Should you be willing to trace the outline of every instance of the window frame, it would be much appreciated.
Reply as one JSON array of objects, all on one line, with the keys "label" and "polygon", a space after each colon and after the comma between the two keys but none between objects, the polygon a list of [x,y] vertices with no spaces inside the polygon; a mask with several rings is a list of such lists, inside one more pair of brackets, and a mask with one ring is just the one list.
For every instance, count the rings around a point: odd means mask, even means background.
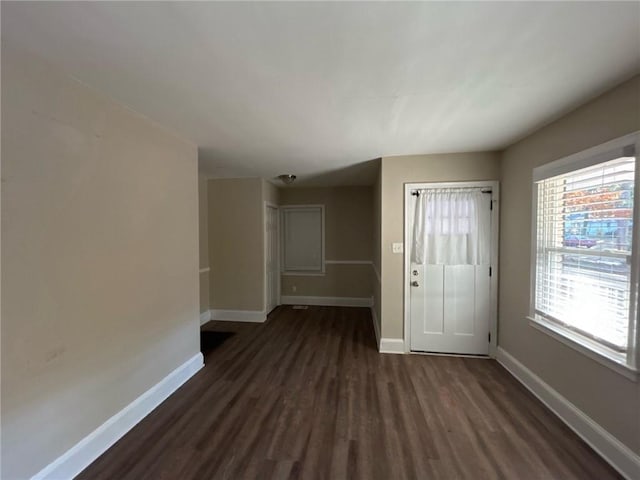
[{"label": "window frame", "polygon": [[[279,207],[280,211],[280,220],[281,224],[280,241],[280,270],[282,275],[289,276],[324,276],[326,272],[326,244],[325,240],[326,236],[325,231],[326,226],[325,217],[325,206],[322,204],[303,204],[299,205],[282,205]],[[286,214],[290,211],[300,211],[302,210],[319,210],[321,215],[321,253],[320,268],[312,270],[287,270],[285,265],[286,249],[286,239],[287,227]]]},{"label": "window frame", "polygon": [[[605,143],[540,166],[533,169],[532,186],[531,248],[530,257],[531,265],[530,276],[530,301],[528,318],[530,326],[544,333],[632,380],[637,382],[640,375],[640,320],[639,315],[640,275],[640,130]],[[635,164],[633,215],[633,228],[632,232],[629,323],[627,351],[624,360],[603,345],[555,322],[550,321],[535,313],[537,265],[537,236],[538,182],[556,176],[568,173],[602,163],[624,154],[624,150],[632,145],[635,149]]]}]

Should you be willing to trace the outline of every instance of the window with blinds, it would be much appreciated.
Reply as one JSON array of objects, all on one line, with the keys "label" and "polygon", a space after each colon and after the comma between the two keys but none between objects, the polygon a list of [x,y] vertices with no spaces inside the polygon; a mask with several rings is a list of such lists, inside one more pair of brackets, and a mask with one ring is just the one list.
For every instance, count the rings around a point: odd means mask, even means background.
[{"label": "window with blinds", "polygon": [[305,272],[310,273],[324,273],[324,205],[310,205],[308,206],[289,206],[281,207],[282,231],[282,269],[284,274]]},{"label": "window with blinds", "polygon": [[636,160],[633,147],[619,150],[615,158],[563,173],[537,180],[537,206],[536,210],[534,316],[585,338],[624,360],[630,344],[629,338],[636,311],[630,303],[637,300],[632,291],[632,280],[639,266],[632,264],[634,225],[634,200]]}]

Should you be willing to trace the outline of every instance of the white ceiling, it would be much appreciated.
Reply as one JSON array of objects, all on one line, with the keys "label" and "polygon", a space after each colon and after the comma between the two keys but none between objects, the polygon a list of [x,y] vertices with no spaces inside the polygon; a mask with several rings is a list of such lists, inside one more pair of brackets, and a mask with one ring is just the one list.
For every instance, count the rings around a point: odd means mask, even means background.
[{"label": "white ceiling", "polygon": [[296,173],[304,184],[371,184],[371,159],[388,155],[501,149],[539,126],[640,71],[640,3],[225,3],[74,3],[2,3],[2,40],[43,56],[72,75],[195,142],[199,146],[201,170],[212,176],[261,176],[269,179],[281,173]]}]

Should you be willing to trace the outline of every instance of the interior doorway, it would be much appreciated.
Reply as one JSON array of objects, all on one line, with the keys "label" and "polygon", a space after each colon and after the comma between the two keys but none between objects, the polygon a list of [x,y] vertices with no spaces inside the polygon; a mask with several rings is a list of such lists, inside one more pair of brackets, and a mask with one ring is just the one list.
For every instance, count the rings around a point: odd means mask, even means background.
[{"label": "interior doorway", "polygon": [[265,313],[268,314],[280,304],[280,273],[279,250],[279,222],[278,207],[265,202]]},{"label": "interior doorway", "polygon": [[409,352],[492,356],[496,345],[498,205],[498,182],[483,182],[406,184],[405,192],[405,350]]}]

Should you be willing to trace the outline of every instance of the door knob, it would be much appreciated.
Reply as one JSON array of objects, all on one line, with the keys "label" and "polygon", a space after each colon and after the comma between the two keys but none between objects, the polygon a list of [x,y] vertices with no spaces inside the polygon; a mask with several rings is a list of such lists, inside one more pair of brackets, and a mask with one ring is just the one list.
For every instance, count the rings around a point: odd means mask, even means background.
[{"label": "door knob", "polygon": [[416,281],[412,281],[411,284],[411,286],[416,287],[420,286],[418,285],[420,284]]}]

